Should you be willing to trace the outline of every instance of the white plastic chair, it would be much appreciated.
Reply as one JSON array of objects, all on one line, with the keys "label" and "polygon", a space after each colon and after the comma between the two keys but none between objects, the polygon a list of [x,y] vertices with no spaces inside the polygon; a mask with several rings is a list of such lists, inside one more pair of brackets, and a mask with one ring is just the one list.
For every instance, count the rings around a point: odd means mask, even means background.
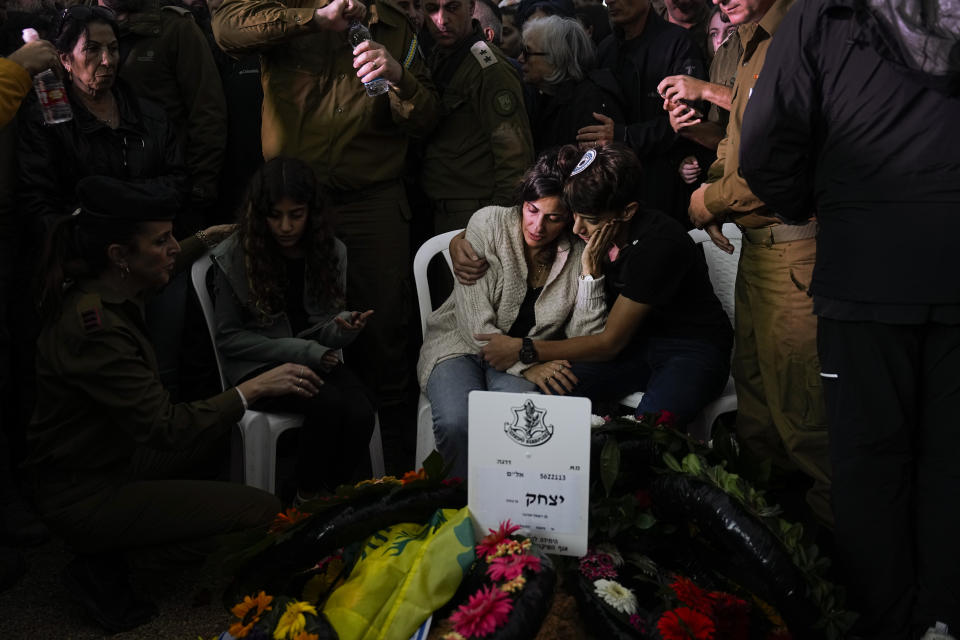
[{"label": "white plastic chair", "polygon": [[[723,224],[722,232],[735,247],[734,254],[727,254],[714,245],[705,231],[695,229],[688,232],[692,239],[703,248],[710,278],[715,292],[731,322],[734,323],[734,289],[742,241],[740,229],[733,223]],[[707,405],[687,428],[690,435],[704,441],[710,441],[713,424],[720,415],[738,410],[734,379],[730,376],[724,389],[719,397]],[[636,392],[626,396],[620,400],[620,404],[636,410],[643,396],[643,392]]]},{"label": "white plastic chair", "polygon": [[[237,425],[241,435],[245,484],[275,493],[276,486],[276,450],[279,437],[286,430],[303,426],[303,417],[297,414],[273,413],[247,410]],[[202,309],[213,347],[217,366],[223,388],[227,389],[229,385],[224,376],[219,354],[216,347],[213,302],[206,285],[206,274],[212,265],[207,252],[191,265],[191,279]],[[372,471],[375,478],[385,475],[381,435],[378,415],[375,414],[375,426],[369,445]]]},{"label": "white plastic chair", "polygon": [[[452,272],[453,268],[449,252],[449,244],[453,237],[460,233],[461,229],[443,233],[428,240],[419,248],[415,255],[413,267],[416,290],[420,315],[422,335],[426,336],[426,321],[433,309],[427,273],[429,264],[437,254],[442,254]],[[421,392],[419,397],[417,411],[417,439],[414,469],[420,469],[425,459],[436,447],[433,424],[431,405],[425,394]]]}]

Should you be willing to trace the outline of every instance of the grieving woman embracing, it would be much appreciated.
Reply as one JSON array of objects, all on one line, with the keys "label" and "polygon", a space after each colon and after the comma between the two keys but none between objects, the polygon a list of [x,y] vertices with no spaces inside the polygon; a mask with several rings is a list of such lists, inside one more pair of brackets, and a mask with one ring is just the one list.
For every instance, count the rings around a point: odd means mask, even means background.
[{"label": "grieving woman embracing", "polygon": [[562,202],[563,185],[581,154],[571,145],[543,154],[525,175],[514,207],[486,207],[473,214],[465,232],[473,248],[491,267],[475,286],[455,285],[454,292],[427,320],[427,330],[418,365],[418,379],[431,403],[437,445],[446,460],[453,463],[453,474],[465,478],[467,466],[467,395],[474,390],[529,392],[545,389],[549,378],[571,388],[576,382],[566,361],[518,362],[501,372],[490,366],[478,355],[482,345],[473,336],[479,333],[496,333],[524,340],[571,337],[601,331],[607,310],[602,283],[580,277],[584,258],[594,249],[589,242],[586,247],[571,235],[571,214]]}]

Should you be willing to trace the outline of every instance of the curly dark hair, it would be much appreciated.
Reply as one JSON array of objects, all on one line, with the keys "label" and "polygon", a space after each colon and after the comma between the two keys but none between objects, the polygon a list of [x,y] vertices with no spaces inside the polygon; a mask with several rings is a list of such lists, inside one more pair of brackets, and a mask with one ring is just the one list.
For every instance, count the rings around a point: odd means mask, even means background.
[{"label": "curly dark hair", "polygon": [[244,251],[244,262],[250,298],[248,302],[260,315],[262,321],[284,309],[286,292],[289,282],[282,254],[268,227],[267,218],[276,204],[284,198],[307,205],[308,213],[305,231],[301,243],[305,252],[306,268],[311,277],[306,281],[312,295],[327,300],[331,310],[342,309],[345,294],[339,286],[339,272],[334,236],[322,190],[311,167],[301,160],[287,157],[277,157],[264,164],[252,178],[245,201],[238,215],[238,240]]},{"label": "curly dark hair", "polygon": [[580,214],[591,214],[601,216],[618,216],[631,202],[642,202],[640,180],[642,173],[640,161],[631,149],[622,144],[614,143],[596,148],[596,159],[579,173],[568,178],[564,185],[564,201],[571,211]]}]

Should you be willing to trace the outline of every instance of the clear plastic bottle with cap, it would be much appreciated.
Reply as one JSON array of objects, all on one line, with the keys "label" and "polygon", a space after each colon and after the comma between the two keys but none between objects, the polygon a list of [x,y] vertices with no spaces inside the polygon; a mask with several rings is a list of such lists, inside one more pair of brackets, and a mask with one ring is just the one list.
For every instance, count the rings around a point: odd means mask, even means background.
[{"label": "clear plastic bottle with cap", "polygon": [[[358,21],[355,21],[350,24],[348,32],[348,41],[353,48],[363,42],[372,39],[370,31],[365,25]],[[381,77],[364,84],[368,96],[375,97],[389,92],[389,83],[385,78]]]},{"label": "clear plastic bottle with cap", "polygon": [[[57,124],[73,120],[72,112],[63,83],[51,68],[34,75],[33,84],[39,100],[44,119],[47,124]],[[39,35],[35,29],[31,28],[22,29],[23,42],[28,43],[39,39]]]}]

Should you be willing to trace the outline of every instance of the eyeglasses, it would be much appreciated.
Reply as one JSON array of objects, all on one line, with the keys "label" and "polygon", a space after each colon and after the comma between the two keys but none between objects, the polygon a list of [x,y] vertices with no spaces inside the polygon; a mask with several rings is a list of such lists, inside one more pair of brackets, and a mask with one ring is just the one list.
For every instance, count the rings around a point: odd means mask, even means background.
[{"label": "eyeglasses", "polygon": [[520,53],[526,58],[537,56],[546,56],[549,54],[545,52],[530,51],[526,46],[521,46]]},{"label": "eyeglasses", "polygon": [[62,32],[66,22],[71,20],[75,21],[86,22],[91,21],[91,19],[98,19],[113,23],[115,23],[117,19],[115,12],[107,7],[76,4],[65,9],[60,16],[60,22],[58,32]]}]

